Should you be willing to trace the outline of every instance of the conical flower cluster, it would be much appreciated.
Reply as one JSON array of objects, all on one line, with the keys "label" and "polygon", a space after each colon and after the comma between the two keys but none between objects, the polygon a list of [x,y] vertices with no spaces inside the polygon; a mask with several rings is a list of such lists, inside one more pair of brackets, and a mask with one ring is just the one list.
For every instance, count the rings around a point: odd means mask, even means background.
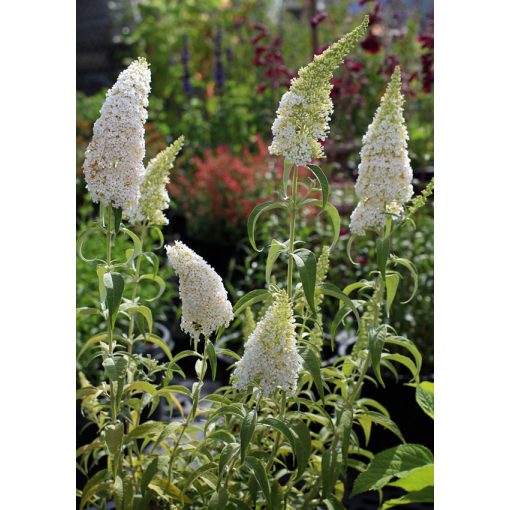
[{"label": "conical flower cluster", "polygon": [[238,362],[233,375],[233,386],[238,389],[245,389],[254,384],[259,385],[264,396],[270,396],[279,386],[290,396],[296,392],[299,373],[302,367],[302,359],[297,351],[295,325],[291,304],[285,292],[278,292],[274,301],[248,338],[242,359]]},{"label": "conical flower cluster", "polygon": [[168,224],[168,220],[162,212],[168,208],[170,201],[166,186],[169,182],[169,172],[172,168],[176,157],[184,143],[184,137],[181,136],[149,162],[140,187],[140,197],[138,205],[137,218],[138,221],[147,221],[153,225],[164,225]]},{"label": "conical flower cluster", "polygon": [[330,96],[332,87],[331,82],[334,70],[342,63],[344,58],[355,44],[363,37],[368,25],[368,17],[365,17],[363,23],[343,38],[333,44],[321,54],[315,56],[313,61],[305,67],[299,70],[298,77],[293,79],[289,90],[282,97],[277,112],[277,117],[272,125],[273,139],[272,144],[269,148],[269,152],[274,155],[284,155],[293,165],[304,166],[314,159],[324,158],[323,148],[320,142],[325,140],[329,129],[329,123],[333,110],[333,106]]},{"label": "conical flower cluster", "polygon": [[397,216],[403,213],[403,204],[407,202],[413,194],[412,182],[412,171],[408,155],[407,146],[408,135],[403,114],[403,107],[404,99],[401,93],[401,84],[400,69],[396,67],[380,105],[362,141],[361,160],[358,170],[359,174],[355,188],[356,193],[360,200],[356,208],[352,214],[350,228],[354,234],[363,235],[367,229],[377,229],[385,226],[386,212]]},{"label": "conical flower cluster", "polygon": [[139,189],[144,171],[143,160],[145,155],[144,132],[144,124],[147,118],[148,97],[150,90],[150,71],[145,59],[139,58],[120,74],[115,84],[108,92],[99,117],[93,128],[93,137],[86,151],[83,169],[88,189],[94,202],[101,202],[123,210],[124,215],[130,218],[135,212],[139,197]]},{"label": "conical flower cluster", "polygon": [[227,327],[233,319],[232,305],[229,300],[221,278],[205,260],[180,241],[176,241],[173,245],[166,247],[168,259],[179,278],[179,292],[182,303],[181,329],[198,341],[201,333],[207,338],[221,326]]}]

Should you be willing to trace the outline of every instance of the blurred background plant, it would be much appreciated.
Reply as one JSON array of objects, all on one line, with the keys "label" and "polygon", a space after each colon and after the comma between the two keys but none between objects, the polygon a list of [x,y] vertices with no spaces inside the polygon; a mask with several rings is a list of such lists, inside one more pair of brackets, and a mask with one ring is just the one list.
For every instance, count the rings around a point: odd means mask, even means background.
[{"label": "blurred background plant", "polygon": [[[170,225],[164,229],[165,239],[182,238],[229,280],[229,287],[244,292],[264,285],[263,261],[247,248],[246,219],[254,205],[271,197],[282,170],[266,152],[278,102],[300,67],[349,30],[363,14],[371,14],[368,35],[334,75],[332,96],[335,106],[330,135],[326,145],[327,160],[321,163],[334,189],[336,204],[342,216],[343,238],[331,252],[331,277],[339,287],[367,275],[365,261],[373,257],[373,242],[356,243],[352,250],[360,265],[354,271],[345,254],[349,215],[357,200],[353,188],[362,137],[372,119],[387,82],[396,64],[403,70],[403,90],[406,98],[405,115],[409,132],[409,149],[415,176],[414,189],[418,193],[433,174],[433,54],[433,0],[185,0],[78,0],[77,107],[77,223],[83,229],[94,211],[86,195],[81,169],[83,156],[107,89],[112,85],[120,70],[137,56],[145,56],[151,64],[152,86],[146,137],[147,161],[180,135],[186,135],[186,145],[172,173]],[[398,330],[419,344],[428,372],[432,371],[433,355],[433,202],[417,215],[418,231],[400,230],[395,236],[398,252],[415,261],[420,275],[419,293],[410,305],[395,304],[393,321]],[[319,215],[313,226],[300,225],[300,237],[310,239],[330,228],[326,219]],[[166,315],[175,323],[176,301],[168,295],[169,309],[156,312],[161,318]],[[405,280],[398,289],[402,301],[409,295],[411,282]],[[87,299],[87,288],[78,290],[78,307]],[[267,221],[261,228],[275,229],[275,222]],[[78,261],[77,271],[88,270]]]}]

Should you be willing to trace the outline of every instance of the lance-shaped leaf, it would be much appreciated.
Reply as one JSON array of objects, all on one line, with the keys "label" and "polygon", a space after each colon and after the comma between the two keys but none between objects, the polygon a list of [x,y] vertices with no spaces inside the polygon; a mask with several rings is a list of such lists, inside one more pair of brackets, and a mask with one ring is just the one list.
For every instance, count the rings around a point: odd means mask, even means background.
[{"label": "lance-shaped leaf", "polygon": [[316,264],[316,260],[314,254],[308,250],[303,249],[291,254],[296,264],[307,302],[313,314],[315,315],[315,302],[314,304],[315,296],[316,272],[317,271]]},{"label": "lance-shaped leaf", "polygon": [[266,265],[266,269],[265,273],[267,286],[270,284],[270,279],[273,266],[282,251],[286,250],[287,246],[285,244],[273,239],[269,248],[267,260]]},{"label": "lance-shaped leaf", "polygon": [[311,164],[307,165],[307,166],[312,172],[319,181],[321,187],[322,193],[322,207],[325,208],[328,200],[329,194],[329,185],[327,177],[319,166]]},{"label": "lance-shaped leaf", "polygon": [[106,305],[108,310],[109,320],[112,328],[113,328],[119,308],[121,303],[124,286],[124,280],[122,276],[118,273],[111,273],[112,288],[106,288]]},{"label": "lance-shaped leaf", "polygon": [[255,251],[260,252],[262,251],[262,249],[258,249],[255,242],[255,229],[256,223],[260,215],[264,212],[278,208],[283,209],[286,207],[281,203],[273,201],[269,201],[258,205],[253,209],[248,219],[248,237],[251,245]]},{"label": "lance-shaped leaf", "polygon": [[339,238],[340,234],[340,226],[341,220],[340,215],[336,207],[329,203],[323,204],[322,202],[316,199],[306,201],[307,205],[314,205],[323,207],[323,209],[328,215],[330,219],[333,229],[333,240],[330,247],[332,247],[336,244]]},{"label": "lance-shaped leaf", "polygon": [[271,295],[269,291],[265,289],[257,289],[247,293],[239,299],[233,307],[233,311],[234,315],[238,315],[241,312],[246,308],[258,302],[263,301],[271,297]]},{"label": "lance-shaped leaf", "polygon": [[240,437],[241,439],[241,462],[244,462],[245,457],[254,432],[257,421],[257,413],[256,409],[252,409],[246,416],[243,421],[241,425]]}]

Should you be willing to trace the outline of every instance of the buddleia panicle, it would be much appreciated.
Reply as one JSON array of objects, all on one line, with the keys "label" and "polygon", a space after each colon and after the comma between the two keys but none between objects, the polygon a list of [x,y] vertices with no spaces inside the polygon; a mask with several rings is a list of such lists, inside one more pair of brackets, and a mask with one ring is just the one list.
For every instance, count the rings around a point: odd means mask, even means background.
[{"label": "buddleia panicle", "polygon": [[144,126],[147,116],[148,97],[150,90],[150,71],[145,59],[139,58],[120,74],[117,81],[107,94],[98,119],[94,125],[92,139],[86,150],[83,168],[88,189],[94,202],[98,202],[122,209],[124,216],[133,221],[140,195],[140,186],[144,171],[143,160],[145,155]]},{"label": "buddleia panicle", "polygon": [[167,185],[170,181],[170,170],[174,167],[174,162],[184,143],[184,137],[181,136],[149,162],[141,184],[137,215],[137,221],[147,221],[152,225],[164,225],[168,224],[168,220],[162,212],[168,208],[170,201],[167,189]]},{"label": "buddleia panicle", "polygon": [[221,278],[205,260],[180,241],[176,241],[172,246],[167,246],[166,249],[169,262],[179,277],[179,293],[182,305],[181,329],[192,336],[195,341],[199,340],[200,334],[207,338],[221,326],[227,327],[233,319],[232,305],[229,300]]},{"label": "buddleia panicle", "polygon": [[[315,305],[317,316],[314,325],[310,334],[310,341],[320,350],[322,347],[324,338],[323,331],[323,324],[322,315],[320,312],[323,299],[323,294],[319,289],[315,289]],[[322,250],[317,262],[316,285],[319,285],[325,282],[329,269],[329,260],[330,250],[329,246],[323,246]]]},{"label": "buddleia panicle", "polygon": [[351,217],[350,229],[354,234],[363,235],[369,229],[378,229],[384,226],[386,221],[386,212],[399,217],[403,212],[403,205],[411,198],[413,191],[411,183],[412,179],[412,171],[407,149],[408,134],[403,115],[403,109],[404,99],[401,93],[401,83],[400,68],[396,67],[380,105],[362,141],[361,160],[358,170],[359,174],[355,188],[359,202]]},{"label": "buddleia panicle", "polygon": [[305,67],[299,70],[298,77],[293,79],[289,90],[282,97],[277,112],[277,116],[272,127],[273,141],[268,151],[274,155],[283,155],[295,165],[303,166],[315,159],[324,158],[324,152],[321,142],[325,141],[329,128],[329,123],[333,110],[333,105],[330,94],[332,88],[331,81],[335,69],[342,64],[344,58],[358,41],[363,37],[368,25],[368,17],[365,17],[363,23],[343,38],[333,44],[321,54],[315,56],[313,61]]},{"label": "buddleia panicle", "polygon": [[357,340],[353,348],[353,354],[356,354],[361,351],[368,348],[368,335],[369,327],[373,327],[375,328],[381,324],[382,320],[382,309],[384,293],[384,286],[379,282],[370,298],[366,303],[364,312],[361,317]]},{"label": "buddleia panicle", "polygon": [[432,178],[420,195],[417,196],[412,199],[411,204],[408,210],[408,215],[409,217],[413,215],[421,208],[425,205],[427,201],[429,196],[432,195],[434,187],[434,178]]},{"label": "buddleia panicle", "polygon": [[247,307],[244,314],[244,320],[242,324],[242,329],[243,335],[246,339],[252,333],[256,326],[255,319],[253,312],[251,308],[252,307]]},{"label": "buddleia panicle", "polygon": [[240,390],[246,390],[249,386],[258,385],[264,396],[270,396],[280,387],[289,396],[296,392],[299,373],[302,367],[302,359],[297,351],[295,323],[291,304],[286,292],[280,291],[275,294],[274,300],[264,316],[258,323],[246,342],[244,355],[237,364],[233,376],[233,387]]}]

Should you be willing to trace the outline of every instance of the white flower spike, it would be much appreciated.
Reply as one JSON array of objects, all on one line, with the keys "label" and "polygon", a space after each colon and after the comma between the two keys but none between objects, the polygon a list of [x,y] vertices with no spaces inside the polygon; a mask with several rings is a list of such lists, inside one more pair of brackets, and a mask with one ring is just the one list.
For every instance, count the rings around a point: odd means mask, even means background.
[{"label": "white flower spike", "polygon": [[111,205],[116,208],[121,208],[125,216],[132,220],[135,212],[140,194],[139,189],[144,171],[143,160],[145,155],[144,126],[147,116],[148,97],[150,90],[150,71],[145,59],[139,58],[120,74],[115,85],[108,91],[98,119],[94,124],[92,140],[87,148],[83,167],[88,189],[94,202],[101,202],[106,205]]},{"label": "white flower spike", "polygon": [[282,97],[277,112],[277,117],[272,125],[273,141],[269,149],[270,154],[277,155],[282,155],[295,165],[304,166],[314,159],[324,158],[323,148],[320,142],[326,139],[333,110],[333,106],[330,96],[330,92],[332,88],[331,80],[335,69],[342,63],[344,58],[357,41],[363,37],[368,25],[368,16],[360,25],[343,38],[333,44],[321,54],[315,56],[313,61],[305,67],[299,70],[298,77],[293,79],[289,90]]},{"label": "white flower spike", "polygon": [[378,229],[384,227],[386,220],[386,212],[399,217],[403,212],[403,206],[413,195],[412,180],[412,171],[407,149],[408,134],[403,115],[403,107],[404,99],[401,93],[401,83],[400,68],[396,67],[380,105],[362,141],[361,160],[358,170],[359,174],[355,188],[356,193],[360,200],[356,208],[352,213],[350,227],[353,234],[364,235],[368,229]]},{"label": "white flower spike", "polygon": [[169,206],[170,200],[166,186],[170,182],[169,171],[173,168],[175,159],[184,144],[184,137],[181,136],[149,162],[141,184],[140,191],[141,195],[138,204],[137,221],[147,221],[152,225],[164,225],[168,224],[168,220],[163,213]]},{"label": "white flower spike", "polygon": [[233,387],[242,390],[246,389],[251,385],[258,384],[264,396],[271,396],[277,388],[281,387],[289,397],[296,392],[299,373],[303,362],[297,350],[295,324],[291,304],[285,292],[278,292],[274,301],[248,338],[242,359],[238,362],[233,375]]},{"label": "white flower spike", "polygon": [[233,319],[232,305],[229,300],[221,278],[205,260],[180,241],[176,241],[172,246],[166,246],[168,259],[179,278],[179,292],[182,303],[181,329],[198,341],[201,333],[206,339],[221,326],[227,327]]}]

